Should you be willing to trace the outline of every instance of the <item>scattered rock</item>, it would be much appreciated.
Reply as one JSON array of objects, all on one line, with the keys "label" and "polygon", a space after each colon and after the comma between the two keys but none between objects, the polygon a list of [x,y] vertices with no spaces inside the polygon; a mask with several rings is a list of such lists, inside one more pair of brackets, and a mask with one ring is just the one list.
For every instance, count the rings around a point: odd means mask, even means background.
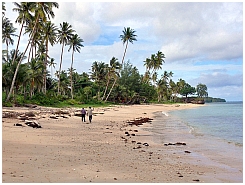
[{"label": "scattered rock", "polygon": [[149,144],[147,143],[143,143],[144,146],[149,146]]},{"label": "scattered rock", "polygon": [[186,153],[192,153],[189,151],[183,151]]},{"label": "scattered rock", "polygon": [[182,142],[178,142],[174,144],[178,145],[186,145],[186,143]]},{"label": "scattered rock", "polygon": [[198,182],[201,180],[197,179],[192,180]]},{"label": "scattered rock", "polygon": [[15,123],[17,124],[14,124],[14,126],[23,126],[23,125],[19,123]]}]

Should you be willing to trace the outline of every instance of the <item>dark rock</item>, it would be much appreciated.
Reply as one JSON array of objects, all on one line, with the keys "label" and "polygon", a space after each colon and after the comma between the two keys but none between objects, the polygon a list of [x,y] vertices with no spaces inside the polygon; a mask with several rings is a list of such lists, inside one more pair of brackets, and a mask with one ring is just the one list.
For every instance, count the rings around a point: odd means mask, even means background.
[{"label": "dark rock", "polygon": [[174,144],[178,145],[186,145],[186,143],[180,142],[178,142]]},{"label": "dark rock", "polygon": [[192,180],[198,182],[201,180],[197,179]]},{"label": "dark rock", "polygon": [[14,124],[14,126],[23,126],[23,125],[19,123],[15,123],[17,124]]}]

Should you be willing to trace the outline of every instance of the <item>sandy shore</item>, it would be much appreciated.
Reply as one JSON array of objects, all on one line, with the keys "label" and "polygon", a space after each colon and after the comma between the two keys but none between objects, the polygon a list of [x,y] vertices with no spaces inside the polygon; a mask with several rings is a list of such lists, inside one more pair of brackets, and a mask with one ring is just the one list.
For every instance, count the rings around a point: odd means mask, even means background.
[{"label": "sandy shore", "polygon": [[[188,183],[203,182],[227,182],[220,179],[216,178],[217,174],[221,175],[226,173],[221,169],[203,165],[198,165],[186,151],[185,145],[169,149],[169,148],[153,142],[152,134],[141,128],[151,127],[153,123],[145,123],[139,126],[130,126],[128,121],[141,117],[153,118],[154,123],[154,112],[175,110],[195,107],[201,105],[185,104],[178,105],[145,105],[115,106],[104,108],[95,108],[92,123],[90,124],[87,117],[85,123],[81,121],[81,117],[75,116],[75,109],[68,109],[69,113],[68,116],[62,117],[60,116],[55,119],[49,117],[55,114],[54,110],[37,107],[32,109],[26,108],[3,108],[2,112],[34,112],[36,115],[36,119],[42,128],[33,128],[24,124],[23,120],[11,118],[2,118],[2,182],[19,183],[66,183],[70,182],[93,183],[108,182],[117,183],[121,182],[126,183],[140,182],[149,183],[159,182],[162,183],[169,182],[173,183],[182,182]],[[13,126],[17,123],[24,125],[22,126]],[[180,150],[184,151],[177,155],[175,154]],[[129,137],[124,133],[129,132]]]}]

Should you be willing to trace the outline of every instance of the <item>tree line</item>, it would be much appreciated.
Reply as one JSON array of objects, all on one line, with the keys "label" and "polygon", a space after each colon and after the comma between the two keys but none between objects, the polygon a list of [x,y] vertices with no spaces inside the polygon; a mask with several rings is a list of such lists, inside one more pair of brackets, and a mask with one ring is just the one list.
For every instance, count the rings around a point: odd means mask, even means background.
[{"label": "tree line", "polygon": [[[129,43],[133,44],[137,39],[136,31],[129,27],[124,27],[122,33],[119,37],[125,47],[123,52],[123,56],[121,61],[113,55],[110,61],[91,61],[91,72],[79,74],[73,66],[75,52],[81,52],[83,40],[68,22],[60,23],[59,27],[50,21],[54,16],[53,8],[59,8],[59,4],[54,2],[24,2],[18,3],[14,2],[15,8],[12,10],[18,12],[18,16],[14,22],[21,25],[20,33],[16,33],[16,29],[13,24],[5,15],[6,8],[4,2],[2,2],[2,42],[6,45],[6,49],[2,49],[2,86],[3,102],[8,103],[20,102],[19,98],[21,102],[36,101],[40,104],[49,105],[55,105],[55,103],[66,100],[75,103],[103,102],[128,103],[151,102],[163,102],[165,101],[176,102],[180,101],[180,96],[184,96],[187,100],[188,95],[195,95],[200,98],[208,96],[206,85],[200,83],[194,88],[181,78],[176,83],[172,79],[174,73],[165,71],[159,76],[159,72],[165,62],[165,56],[160,50],[152,54],[142,62],[145,67],[145,74],[140,74],[138,69],[129,60],[124,62]],[[61,44],[61,50],[59,64],[59,69],[55,73],[55,78],[52,77],[48,67],[52,70],[55,66],[56,59],[49,55],[50,48],[56,44]],[[62,70],[63,56],[64,52],[71,52],[71,66],[66,70]],[[19,50],[20,41],[24,34],[29,36],[26,48],[22,51]],[[9,49],[9,46],[14,46],[14,37],[18,38],[15,49]]]}]

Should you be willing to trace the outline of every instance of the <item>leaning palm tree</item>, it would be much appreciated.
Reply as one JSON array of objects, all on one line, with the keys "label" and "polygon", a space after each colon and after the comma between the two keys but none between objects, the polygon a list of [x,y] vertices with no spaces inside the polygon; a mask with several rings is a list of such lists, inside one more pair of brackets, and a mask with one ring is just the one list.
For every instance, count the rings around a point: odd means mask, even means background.
[{"label": "leaning palm tree", "polygon": [[137,32],[129,27],[125,28],[124,26],[123,34],[121,35],[120,36],[120,37],[123,42],[123,44],[127,43],[126,44],[122,60],[122,66],[123,64],[126,53],[128,45],[128,41],[129,42],[133,44],[133,41],[137,41],[136,37],[138,36],[134,34],[136,33],[134,32]]},{"label": "leaning palm tree", "polygon": [[[54,7],[58,8],[59,7],[58,3],[52,2],[38,2],[33,4],[35,5],[33,9],[31,9],[34,14],[35,20],[35,25],[32,32],[31,37],[28,42],[27,46],[24,52],[23,53],[22,58],[19,62],[16,69],[12,82],[10,91],[6,99],[6,101],[9,101],[14,85],[18,70],[22,60],[25,56],[27,50],[35,35],[36,31],[36,24],[37,26],[38,22],[43,21],[43,22],[47,21],[47,18],[50,19],[50,15],[53,19],[54,17],[54,13],[52,10],[53,6]],[[32,3],[31,5],[33,5]],[[15,58],[14,59],[15,61]]]},{"label": "leaning palm tree", "polygon": [[[107,69],[107,82],[106,87],[103,94],[102,101],[103,101],[107,91],[109,84],[109,83],[112,78],[116,78],[116,75],[118,75],[118,71],[121,69],[121,65],[118,60],[117,58],[113,57],[112,58],[110,61],[110,64]],[[108,99],[108,96],[107,97]]]},{"label": "leaning palm tree", "polygon": [[[123,64],[126,53],[128,45],[128,41],[129,42],[133,44],[133,41],[137,41],[136,37],[138,36],[134,34],[136,33],[134,32],[137,32],[129,27],[125,28],[124,26],[123,34],[121,35],[120,36],[120,37],[123,42],[123,44],[127,43],[126,44],[122,60],[121,64],[123,67]],[[110,88],[109,95],[108,93],[106,100],[105,98],[105,102],[106,102],[111,93],[111,92],[115,85],[117,80],[117,77],[115,77],[115,79],[111,89]]]},{"label": "leaning palm tree", "polygon": [[72,76],[73,63],[74,59],[74,52],[76,51],[80,53],[80,50],[82,46],[83,48],[82,41],[83,43],[83,39],[81,39],[76,33],[75,36],[74,34],[69,42],[70,48],[68,50],[69,52],[72,48],[72,60],[70,72],[71,84],[71,95],[73,100],[73,91]]},{"label": "leaning palm tree", "polygon": [[59,79],[58,84],[58,95],[60,92],[60,74],[62,66],[63,53],[64,49],[64,45],[68,44],[68,43],[71,39],[73,35],[74,30],[73,30],[71,25],[70,25],[66,22],[62,22],[64,23],[60,24],[60,29],[58,31],[58,41],[61,45],[62,43],[62,48],[61,55],[59,71],[58,78]]}]

